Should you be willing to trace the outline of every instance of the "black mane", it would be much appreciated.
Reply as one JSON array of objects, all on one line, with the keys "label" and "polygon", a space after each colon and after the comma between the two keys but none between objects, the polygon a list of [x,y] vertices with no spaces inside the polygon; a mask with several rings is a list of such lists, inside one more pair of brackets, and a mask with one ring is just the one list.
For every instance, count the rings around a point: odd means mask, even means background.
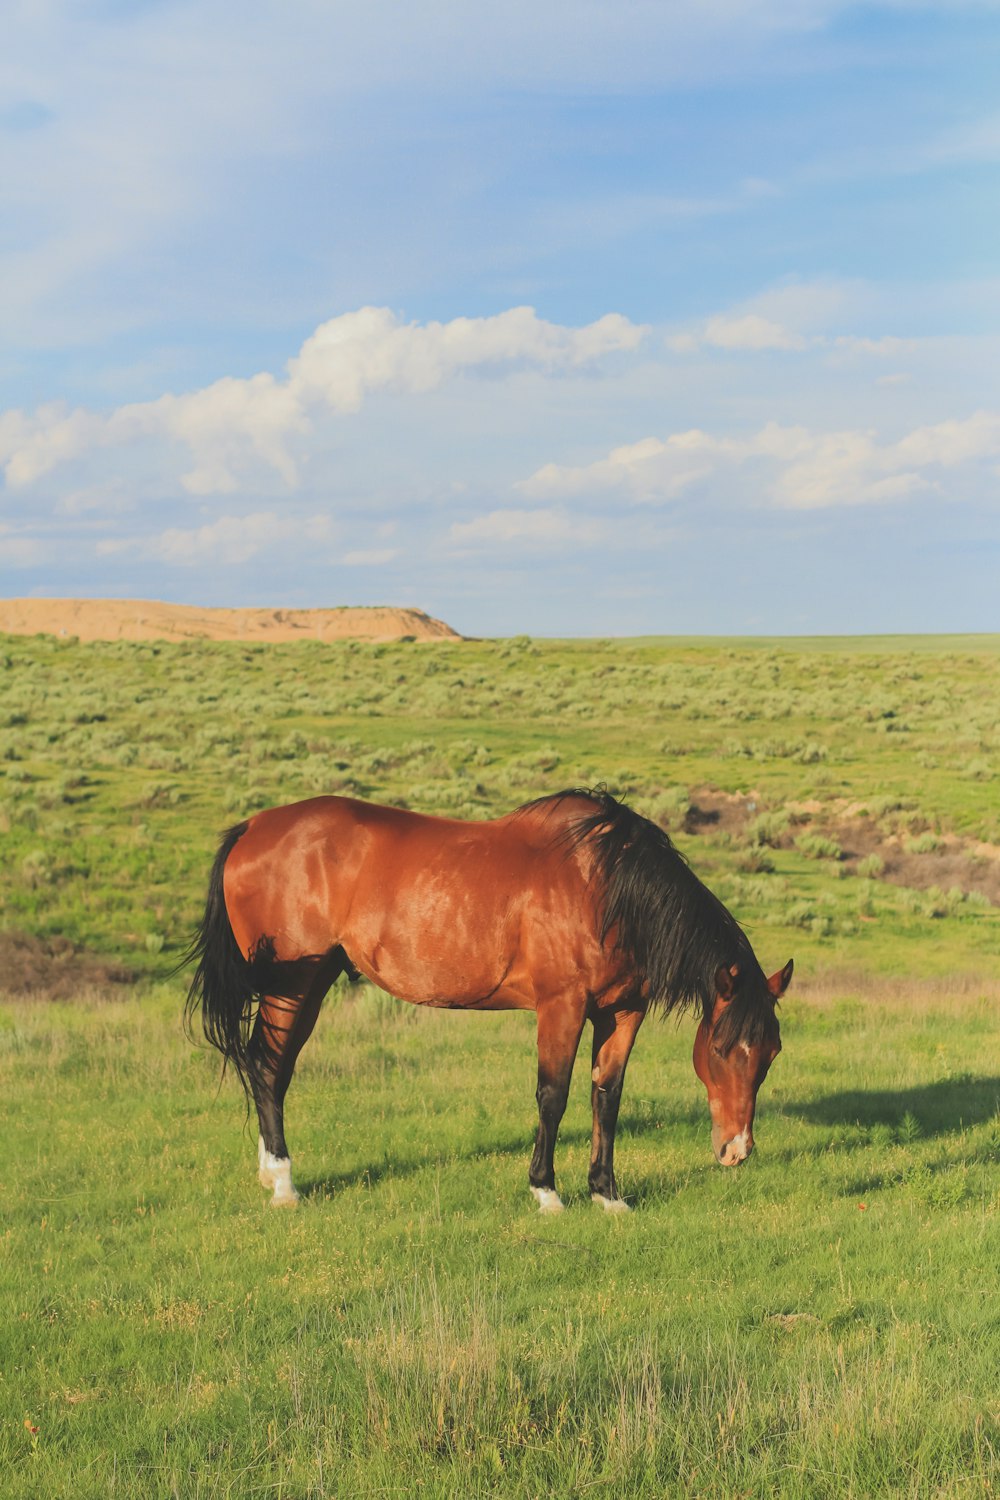
[{"label": "black mane", "polygon": [[774,1000],[745,932],[724,905],[698,878],[664,831],[603,790],[567,790],[556,798],[581,797],[596,805],[593,813],[574,820],[564,837],[569,848],[588,843],[605,886],[600,912],[602,944],[613,934],[615,949],[634,971],[637,987],[662,1014],[700,1005],[703,1018],[710,1021],[717,993],[718,968],[738,965],[734,996],[717,1026],[714,1040],[724,1053],[740,1040],[752,1045],[763,1040],[773,1023]]}]

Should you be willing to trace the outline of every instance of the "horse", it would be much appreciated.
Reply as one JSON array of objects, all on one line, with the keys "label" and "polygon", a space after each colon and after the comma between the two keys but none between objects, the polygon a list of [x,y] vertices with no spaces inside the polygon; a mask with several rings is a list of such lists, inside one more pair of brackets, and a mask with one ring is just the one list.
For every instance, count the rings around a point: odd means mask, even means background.
[{"label": "horse", "polygon": [[224,833],[211,873],[204,916],[186,960],[197,963],[184,1010],[189,1033],[199,1007],[205,1036],[234,1067],[259,1116],[258,1176],[277,1207],[297,1202],[284,1130],[284,1103],[297,1058],[314,1027],[324,998],[337,977],[362,978],[416,1005],[475,1010],[533,1009],[537,1019],[537,1135],[528,1175],[530,1189],[542,1213],[562,1210],[554,1173],[554,1149],[584,1024],[592,1023],[592,1142],[588,1180],[592,1199],[609,1212],[627,1208],[614,1176],[614,1141],[626,1066],[639,1029],[648,1011],[701,1010],[692,1061],[708,1095],[714,1155],[727,1168],[750,1157],[757,1092],[781,1045],[775,1006],[792,977],[793,964],[766,978],[739,923],[697,877],[665,832],[605,791],[575,789],[540,798],[490,821],[460,821],[338,796],[323,796],[257,813]]}]

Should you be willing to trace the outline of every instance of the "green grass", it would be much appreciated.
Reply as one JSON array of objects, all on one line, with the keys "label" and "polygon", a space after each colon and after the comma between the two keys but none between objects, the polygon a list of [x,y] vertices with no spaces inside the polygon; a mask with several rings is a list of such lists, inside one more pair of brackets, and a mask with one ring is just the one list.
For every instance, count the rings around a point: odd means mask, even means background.
[{"label": "green grass", "polygon": [[[0,890],[6,928],[79,945],[136,970],[137,985],[64,1003],[11,1000],[0,1007],[4,1211],[0,1229],[0,1496],[523,1497],[983,1497],[1000,1490],[1000,1297],[1000,993],[995,976],[1000,911],[984,882],[1000,839],[1000,638],[769,641],[469,642],[458,645],[97,645],[8,637],[0,641]],[[181,1035],[182,981],[166,979],[196,925],[219,829],[261,806],[334,790],[467,817],[491,816],[545,791],[603,781],[663,824],[747,928],[768,971],[794,955],[797,976],[782,1008],[784,1050],[762,1090],[753,1161],[730,1174],[712,1164],[706,1104],[689,1062],[693,1028],[646,1024],[630,1064],[618,1146],[619,1181],[638,1211],[622,1221],[598,1213],[585,1194],[590,1125],[586,1065],[577,1075],[555,1165],[569,1211],[551,1222],[535,1214],[525,1181],[535,1119],[532,1017],[427,1013],[367,992],[331,996],[291,1089],[287,1126],[303,1203],[294,1213],[272,1212],[254,1177],[255,1144],[235,1085]],[[698,824],[689,814],[727,793],[740,807],[736,821]],[[911,886],[890,882],[892,850],[906,857]],[[858,826],[874,849],[851,861]]]},{"label": "green grass", "polygon": [[785,1049],[762,1092],[755,1159],[732,1174],[713,1166],[704,1098],[690,1068],[691,1028],[649,1024],[639,1037],[626,1091],[618,1153],[619,1177],[637,1210],[623,1222],[600,1213],[585,1196],[590,1111],[585,1066],[576,1079],[556,1161],[568,1212],[553,1221],[535,1214],[525,1183],[534,1113],[531,1017],[452,1016],[400,1007],[375,995],[331,998],[289,1096],[290,1139],[304,1201],[295,1212],[270,1210],[255,1180],[255,1149],[232,1081],[218,1093],[216,1061],[180,1036],[180,990],[164,987],[125,1004],[11,1005],[0,1012],[5,1224],[0,1244],[0,1489],[16,1496],[791,1496],[990,1496],[1000,1484],[1000,1324],[995,1272],[1000,1248],[1000,1035],[995,988],[902,985],[808,990],[784,1005]]},{"label": "green grass", "polygon": [[[219,829],[262,806],[336,790],[463,817],[494,816],[532,797],[572,785],[604,782],[669,828],[702,876],[749,926],[764,963],[774,968],[792,952],[815,968],[860,964],[876,972],[982,970],[997,952],[998,908],[948,879],[938,892],[855,878],[834,859],[809,855],[842,835],[826,824],[859,807],[869,829],[900,841],[930,871],[944,835],[974,845],[1000,845],[1000,738],[995,708],[1000,692],[1000,637],[782,641],[467,642],[456,644],[93,644],[8,636],[0,640],[0,828],[5,848],[0,885],[7,926],[70,938],[155,976],[169,972],[196,922]],[[705,786],[740,796],[748,810],[745,830],[685,834],[684,813]],[[786,847],[753,861],[761,815],[774,827],[795,813]]]}]

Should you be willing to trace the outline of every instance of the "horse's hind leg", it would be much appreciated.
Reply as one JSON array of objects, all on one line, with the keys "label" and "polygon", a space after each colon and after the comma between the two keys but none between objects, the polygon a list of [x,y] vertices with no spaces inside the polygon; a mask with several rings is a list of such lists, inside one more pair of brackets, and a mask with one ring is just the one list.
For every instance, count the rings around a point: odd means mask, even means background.
[{"label": "horse's hind leg", "polygon": [[266,995],[261,1000],[250,1043],[253,1062],[251,1081],[259,1122],[258,1165],[261,1185],[273,1188],[273,1206],[293,1205],[299,1200],[291,1176],[291,1163],[285,1139],[283,1121],[284,1101],[299,1053],[314,1029],[322,1002],[330,986],[343,966],[339,965],[320,972],[304,996],[298,1000]]},{"label": "horse's hind leg", "polygon": [[592,1083],[593,1128],[589,1184],[593,1200],[609,1211],[626,1211],[628,1206],[619,1195],[613,1169],[614,1142],[626,1065],[637,1033],[644,1016],[644,1011],[598,1011],[594,1016]]},{"label": "horse's hind leg", "polygon": [[259,1120],[258,1161],[261,1185],[272,1189],[274,1206],[292,1205],[299,1199],[291,1179],[291,1164],[284,1133],[283,1120],[284,1101],[298,1055],[313,1029],[322,1003],[322,993],[302,1000],[290,1000],[267,995],[261,1000],[250,1044],[253,1061],[251,1083]]},{"label": "horse's hind leg", "polygon": [[554,1151],[559,1125],[565,1110],[573,1066],[585,1018],[585,1003],[558,1000],[539,1006],[537,1016],[538,1048],[538,1082],[536,1094],[539,1112],[539,1124],[535,1147],[529,1170],[529,1185],[542,1213],[561,1212],[563,1205],[555,1187]]}]

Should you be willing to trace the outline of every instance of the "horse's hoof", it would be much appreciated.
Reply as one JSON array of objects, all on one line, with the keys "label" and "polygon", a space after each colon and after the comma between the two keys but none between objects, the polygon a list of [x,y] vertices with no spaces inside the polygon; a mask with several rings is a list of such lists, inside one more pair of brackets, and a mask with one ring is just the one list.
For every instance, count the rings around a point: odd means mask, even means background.
[{"label": "horse's hoof", "polygon": [[556,1214],[564,1211],[564,1205],[557,1192],[553,1189],[541,1188],[532,1186],[530,1190],[537,1202],[540,1212],[546,1214]]},{"label": "horse's hoof", "polygon": [[623,1198],[610,1199],[600,1193],[592,1193],[592,1201],[601,1206],[607,1213],[623,1214],[631,1211],[630,1207]]},{"label": "horse's hoof", "polygon": [[281,1192],[275,1191],[270,1204],[271,1208],[294,1208],[298,1206],[299,1200],[299,1194],[293,1189],[287,1192]]}]

